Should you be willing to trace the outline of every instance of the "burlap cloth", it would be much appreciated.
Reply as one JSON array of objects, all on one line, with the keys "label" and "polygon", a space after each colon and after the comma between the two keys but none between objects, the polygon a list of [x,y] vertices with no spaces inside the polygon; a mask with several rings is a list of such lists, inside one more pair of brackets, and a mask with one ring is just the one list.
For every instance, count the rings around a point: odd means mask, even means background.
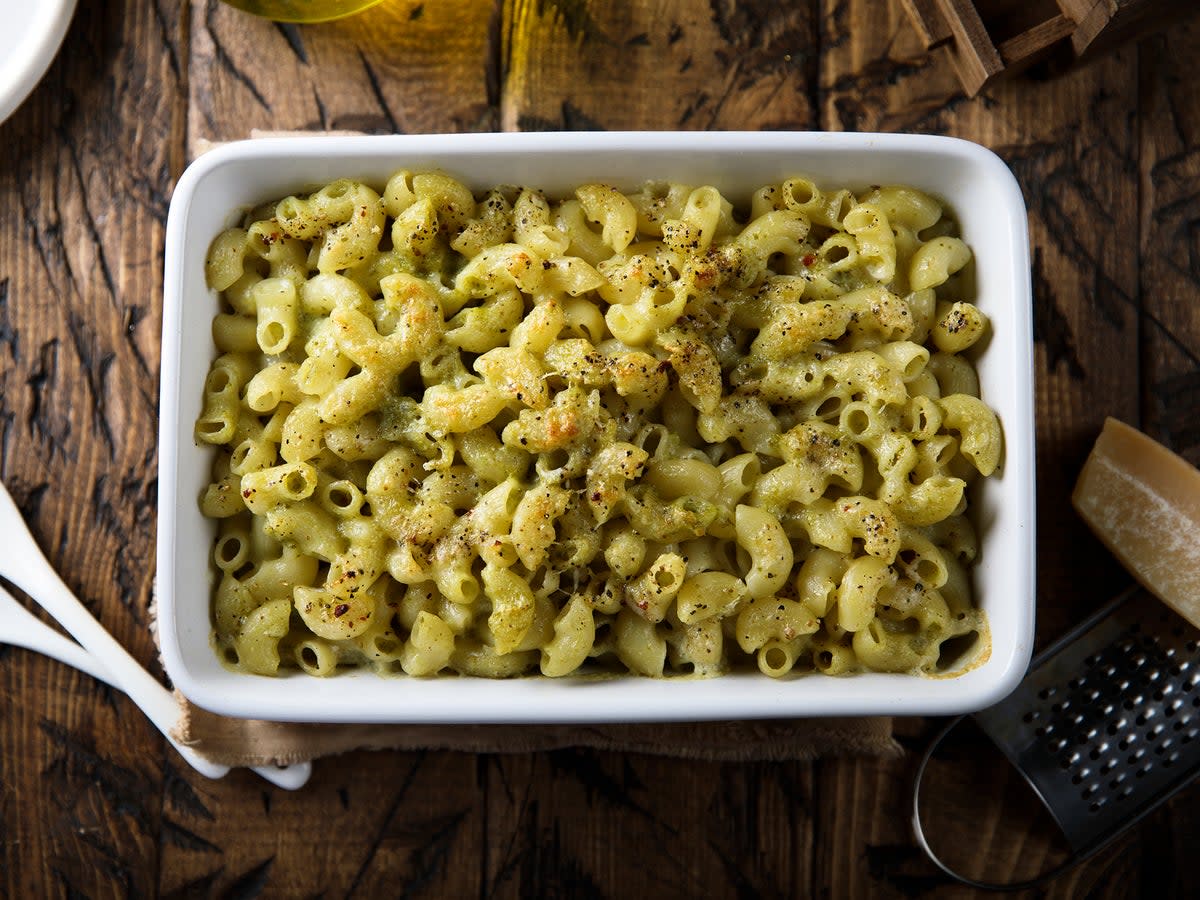
[{"label": "burlap cloth", "polygon": [[902,751],[893,738],[891,718],[831,718],[681,723],[574,725],[343,725],[287,723],[234,719],[215,715],[181,698],[183,713],[176,737],[212,761],[231,766],[285,765],[360,749],[425,749],[479,753],[526,753],[576,747],[718,761],[801,760],[841,756],[897,756]]},{"label": "burlap cloth", "polygon": [[[897,756],[902,750],[893,738],[891,718],[829,718],[707,722],[580,725],[365,725],[285,723],[232,719],[203,710],[180,696],[182,715],[175,737],[212,761],[230,766],[285,765],[360,749],[427,749],[480,753],[525,753],[576,747],[718,761],[803,760],[841,756]],[[194,148],[195,156],[219,145],[199,140]],[[252,132],[252,137],[279,136],[284,133]]]}]

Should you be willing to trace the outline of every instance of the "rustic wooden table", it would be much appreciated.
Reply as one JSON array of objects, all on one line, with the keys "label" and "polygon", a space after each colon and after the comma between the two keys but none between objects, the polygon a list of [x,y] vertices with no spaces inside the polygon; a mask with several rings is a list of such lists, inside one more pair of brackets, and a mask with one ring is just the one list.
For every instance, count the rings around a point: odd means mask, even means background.
[{"label": "rustic wooden table", "polygon": [[[1039,640],[1057,635],[1129,580],[1077,521],[1067,500],[1074,477],[1106,414],[1123,417],[1200,462],[1200,96],[1194,86],[1200,27],[1177,28],[1063,77],[1037,72],[965,100],[944,58],[922,53],[897,0],[661,0],[392,0],[358,18],[319,27],[273,26],[206,0],[82,2],[58,59],[29,101],[0,130],[0,472],[55,566],[101,620],[146,664],[156,666],[148,619],[154,557],[156,478],[155,443],[163,226],[173,182],[203,141],[243,138],[253,129],[348,129],[375,133],[571,129],[814,129],[934,132],[971,138],[993,148],[1013,166],[1030,209],[1035,293],[1039,475]],[[217,783],[194,776],[127,700],[58,664],[19,650],[0,649],[0,896],[612,896],[823,897],[968,895],[923,861],[908,831],[907,798],[915,756],[938,723],[898,720],[902,759],[732,765],[585,751],[505,757],[425,753],[359,753],[318,763],[309,788],[289,795],[241,771]],[[1200,792],[1193,786],[1101,857],[1054,882],[1052,896],[1199,896]],[[947,827],[964,844],[990,847],[990,877],[1028,876],[1062,852],[1021,801],[981,802],[1006,777],[1000,764],[979,764],[980,740],[963,744]]]}]

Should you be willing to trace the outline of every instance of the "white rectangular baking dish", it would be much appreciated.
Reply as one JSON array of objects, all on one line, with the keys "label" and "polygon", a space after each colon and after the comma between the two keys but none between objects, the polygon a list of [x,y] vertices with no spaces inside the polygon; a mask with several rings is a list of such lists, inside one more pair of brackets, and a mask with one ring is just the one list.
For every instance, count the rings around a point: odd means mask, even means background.
[{"label": "white rectangular baking dish", "polygon": [[[533,133],[423,136],[278,138],[228,144],[201,157],[182,175],[172,200],[167,227],[161,382],[158,562],[158,632],[167,673],[178,689],[196,704],[223,715],[288,721],[337,722],[616,722],[820,716],[951,714],[981,709],[1004,697],[1023,676],[1031,654],[1035,598],[1035,493],[1031,297],[1026,211],[1018,184],[1002,161],[987,149],[965,141],[935,136],[838,133]],[[755,672],[711,679],[622,677],[601,680],[528,678],[504,681],[452,676],[418,679],[351,672],[324,680],[301,674],[271,678],[226,670],[210,645],[210,555],[214,528],[199,512],[197,500],[209,478],[210,452],[192,439],[212,350],[210,328],[218,298],[205,286],[204,259],[212,238],[254,204],[347,177],[381,183],[397,168],[445,170],[476,188],[523,183],[561,194],[586,181],[604,181],[629,190],[648,179],[716,184],[729,198],[745,198],[757,186],[798,174],[836,186],[903,183],[931,192],[949,203],[975,256],[978,291],[974,301],[991,319],[993,336],[978,361],[983,396],[1000,416],[1006,441],[1002,469],[973,495],[973,510],[983,549],[973,574],[976,597],[991,623],[991,655],[964,674],[936,679],[874,673],[840,677],[805,675],[776,680]]]}]

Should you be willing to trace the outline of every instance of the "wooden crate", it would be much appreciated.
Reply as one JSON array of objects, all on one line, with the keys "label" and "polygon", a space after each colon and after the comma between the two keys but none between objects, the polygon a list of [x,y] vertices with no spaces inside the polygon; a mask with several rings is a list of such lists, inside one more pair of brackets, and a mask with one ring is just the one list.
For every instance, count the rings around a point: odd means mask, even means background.
[{"label": "wooden crate", "polygon": [[992,81],[1021,71],[1055,53],[1072,62],[1091,57],[1196,12],[1200,7],[1175,0],[900,0],[927,50],[945,45],[967,96],[974,96]]}]

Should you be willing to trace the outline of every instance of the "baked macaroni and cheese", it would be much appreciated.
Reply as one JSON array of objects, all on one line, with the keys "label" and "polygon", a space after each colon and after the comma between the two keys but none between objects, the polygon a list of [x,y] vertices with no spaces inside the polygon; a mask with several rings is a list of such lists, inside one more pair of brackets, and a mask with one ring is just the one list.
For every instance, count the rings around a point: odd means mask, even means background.
[{"label": "baked macaroni and cheese", "polygon": [[260,675],[294,668],[324,676],[350,665],[424,676],[446,671],[493,677],[602,671],[713,676],[748,664],[771,676],[873,670],[932,674],[987,626],[968,589],[978,539],[967,513],[967,485],[998,468],[1002,434],[965,353],[987,333],[987,319],[970,301],[969,251],[939,201],[912,188],[832,189],[799,177],[762,187],[737,208],[714,187],[651,183],[630,194],[596,182],[557,198],[533,188],[499,187],[478,195],[445,173],[400,171],[382,189],[344,180],[255,210],[211,244],[206,277],[224,304],[212,327],[217,348],[195,434],[219,451],[201,509],[217,521],[214,635],[229,664]]}]

